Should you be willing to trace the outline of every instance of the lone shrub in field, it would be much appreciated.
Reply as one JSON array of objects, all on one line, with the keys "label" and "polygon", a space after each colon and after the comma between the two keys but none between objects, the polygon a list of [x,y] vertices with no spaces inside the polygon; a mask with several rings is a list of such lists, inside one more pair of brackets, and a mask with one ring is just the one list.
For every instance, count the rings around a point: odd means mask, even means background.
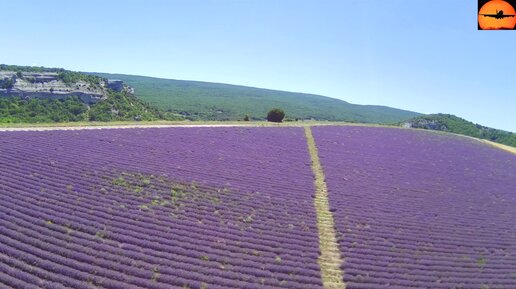
[{"label": "lone shrub in field", "polygon": [[245,121],[249,121],[249,116],[247,114],[245,115],[243,120]]},{"label": "lone shrub in field", "polygon": [[273,122],[282,122],[282,121],[285,116],[285,115],[284,111],[278,108],[274,108],[268,112],[267,119],[268,121]]}]

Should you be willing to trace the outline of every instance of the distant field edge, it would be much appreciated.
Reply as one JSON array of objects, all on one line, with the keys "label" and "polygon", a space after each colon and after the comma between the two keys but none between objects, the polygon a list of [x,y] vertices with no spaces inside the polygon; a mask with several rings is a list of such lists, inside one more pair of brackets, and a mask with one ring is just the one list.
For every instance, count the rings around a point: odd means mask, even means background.
[{"label": "distant field edge", "polygon": [[432,132],[430,133],[445,134],[454,135],[460,137],[466,138],[478,141],[482,143],[498,149],[500,149],[511,153],[516,154],[516,147],[514,147],[507,145],[499,143],[484,139],[482,139],[466,135],[449,132],[433,130],[414,128],[406,128],[400,127],[403,129],[407,129],[414,130]]},{"label": "distant field edge", "polygon": [[391,127],[396,127],[391,125],[374,124],[366,123],[333,122],[323,121],[313,121],[291,122],[276,123],[264,121],[252,121],[248,122],[240,121],[137,121],[115,121],[111,122],[79,122],[57,123],[0,123],[0,131],[22,131],[45,130],[70,130],[93,129],[133,128],[149,128],[172,127],[257,127],[267,126],[268,127],[293,127],[316,126],[324,126],[328,125],[333,126],[347,125],[352,126],[368,126]]},{"label": "distant field edge", "polygon": [[516,154],[516,148],[487,140],[459,134],[441,131],[412,128],[405,128],[394,125],[349,122],[307,121],[275,123],[264,121],[251,121],[247,122],[241,121],[114,121],[110,122],[78,122],[56,123],[0,123],[0,132],[5,131],[34,131],[67,130],[98,129],[135,128],[155,128],[178,127],[272,127],[294,127],[317,126],[357,126],[380,127],[415,130],[441,134],[450,134],[462,137],[470,138],[499,149]]},{"label": "distant field edge", "polygon": [[516,148],[507,145],[494,142],[487,140],[481,139],[477,139],[480,141],[495,147],[512,153],[515,154],[516,154]]}]

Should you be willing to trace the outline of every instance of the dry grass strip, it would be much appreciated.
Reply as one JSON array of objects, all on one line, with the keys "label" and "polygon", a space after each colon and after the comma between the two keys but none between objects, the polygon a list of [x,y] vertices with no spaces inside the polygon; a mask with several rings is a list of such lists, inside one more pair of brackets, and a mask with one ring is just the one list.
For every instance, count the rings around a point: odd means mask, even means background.
[{"label": "dry grass strip", "polygon": [[329,207],[328,193],[323,170],[321,166],[315,141],[310,126],[305,126],[305,133],[312,164],[312,168],[315,178],[315,185],[316,189],[315,200],[315,204],[317,219],[317,224],[319,236],[319,243],[321,254],[318,259],[318,263],[321,269],[322,279],[324,288],[331,289],[343,289],[346,287],[343,279],[343,273],[340,267],[342,263],[341,255],[337,243],[333,217]]},{"label": "dry grass strip", "polygon": [[481,139],[483,140],[478,139],[481,141],[490,145],[506,151],[510,152],[514,154],[516,154],[516,148],[506,145],[498,143],[497,143],[487,140]]}]

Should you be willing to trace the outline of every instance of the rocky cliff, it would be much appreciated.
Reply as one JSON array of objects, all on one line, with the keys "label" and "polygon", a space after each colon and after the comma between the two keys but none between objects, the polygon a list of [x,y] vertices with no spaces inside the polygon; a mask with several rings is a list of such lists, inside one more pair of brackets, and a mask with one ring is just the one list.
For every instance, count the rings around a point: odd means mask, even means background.
[{"label": "rocky cliff", "polygon": [[436,119],[429,119],[421,117],[417,118],[414,118],[410,120],[406,121],[402,123],[402,126],[406,128],[415,128],[428,129],[433,130],[448,131],[448,128],[446,124]]},{"label": "rocky cliff", "polygon": [[109,88],[117,93],[123,91],[133,94],[135,90],[125,85],[121,80],[108,80],[99,78],[94,81],[88,81],[80,79],[70,80],[58,72],[39,72],[7,71],[0,71],[0,97],[10,97],[17,96],[25,99],[36,98],[41,98],[64,99],[71,96],[75,96],[79,98],[86,104],[93,104],[107,98]]}]

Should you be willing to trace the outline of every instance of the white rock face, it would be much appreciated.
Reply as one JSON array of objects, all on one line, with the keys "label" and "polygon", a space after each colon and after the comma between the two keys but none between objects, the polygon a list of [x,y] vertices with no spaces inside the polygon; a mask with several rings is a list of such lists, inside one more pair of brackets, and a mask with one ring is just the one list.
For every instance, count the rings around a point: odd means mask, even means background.
[{"label": "white rock face", "polygon": [[[11,89],[0,88],[0,97],[8,97],[17,96],[25,98],[50,98],[63,99],[72,96],[77,96],[84,102],[88,104],[92,104],[104,99],[107,97],[108,82],[101,82],[98,86],[94,86],[84,81],[79,81],[75,83],[68,84],[58,79],[58,74],[54,72],[35,73],[29,72],[22,72],[22,78],[17,76],[16,72],[10,71],[0,71],[0,82],[9,78],[15,80]],[[114,91],[121,91],[125,90],[129,92],[133,91],[132,88],[123,85],[123,83],[117,82]]]},{"label": "white rock face", "polygon": [[408,121],[402,124],[402,127],[407,128],[419,128],[435,130],[447,131],[448,129],[445,125],[436,120],[418,119],[416,120]]}]

